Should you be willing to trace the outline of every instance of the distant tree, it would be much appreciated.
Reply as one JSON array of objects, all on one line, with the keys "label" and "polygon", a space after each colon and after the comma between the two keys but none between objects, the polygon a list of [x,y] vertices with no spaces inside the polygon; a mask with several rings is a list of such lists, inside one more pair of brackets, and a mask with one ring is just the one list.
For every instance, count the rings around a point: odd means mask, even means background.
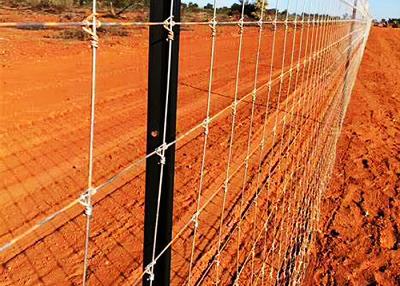
[{"label": "distant tree", "polygon": [[268,1],[266,0],[251,0],[253,1],[245,0],[239,0],[239,3],[235,3],[231,5],[230,12],[231,15],[236,14],[241,14],[243,7],[244,9],[244,13],[247,17],[252,18],[258,19],[261,17],[261,13],[262,9],[264,9],[264,13],[268,12]]},{"label": "distant tree", "polygon": [[217,8],[217,12],[218,14],[222,14],[227,15],[227,16],[231,14],[231,11],[229,7],[224,6],[224,7]]},{"label": "distant tree", "polygon": [[197,3],[189,2],[188,4],[188,8],[196,8],[194,9],[199,8],[198,4]]},{"label": "distant tree", "polygon": [[239,3],[236,3],[232,4],[231,9],[231,14],[241,14],[243,10],[245,16],[247,16],[253,18],[256,11],[256,7],[254,3],[251,3],[247,0],[239,0]]},{"label": "distant tree", "polygon": [[236,3],[232,4],[232,5],[230,9],[232,13],[236,12],[240,12],[241,11],[241,7],[243,6],[239,5],[241,4]]},{"label": "distant tree", "polygon": [[283,17],[287,17],[286,16],[288,12],[286,9],[278,13]]},{"label": "distant tree", "polygon": [[256,11],[254,12],[255,16],[255,18],[260,19],[263,12],[264,16],[265,15],[267,10],[268,4],[269,3],[265,0],[256,0],[255,5]]},{"label": "distant tree", "polygon": [[213,4],[209,3],[203,7],[205,8],[203,9],[212,10],[214,9]]},{"label": "distant tree", "polygon": [[387,22],[387,24],[395,28],[398,28],[400,25],[400,19],[390,18],[389,18]]}]

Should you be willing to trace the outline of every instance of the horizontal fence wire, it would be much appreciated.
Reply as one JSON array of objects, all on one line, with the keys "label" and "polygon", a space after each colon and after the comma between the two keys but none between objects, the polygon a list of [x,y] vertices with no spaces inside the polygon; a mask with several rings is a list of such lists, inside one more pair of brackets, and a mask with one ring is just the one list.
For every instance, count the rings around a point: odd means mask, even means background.
[{"label": "horizontal fence wire", "polygon": [[[140,284],[143,278],[154,279],[154,266],[167,250],[172,250],[171,285],[297,285],[306,281],[312,257],[311,251],[318,229],[321,201],[330,179],[335,161],[336,146],[368,37],[372,19],[369,13],[368,1],[323,0],[288,0],[260,1],[258,20],[248,20],[244,4],[236,18],[229,21],[218,21],[218,1],[214,0],[211,20],[174,22],[172,1],[170,17],[163,22],[104,22],[97,15],[97,3],[93,0],[92,15],[80,22],[2,22],[0,28],[12,29],[82,28],[90,37],[92,56],[91,68],[90,133],[88,155],[87,187],[78,196],[55,211],[47,214],[0,245],[0,253],[6,262],[25,253],[25,249],[43,239],[38,233],[43,228],[77,207],[86,215],[82,276],[83,286],[93,280],[91,262],[95,254],[91,226],[95,220],[96,197],[103,193],[106,199],[119,189],[115,185],[125,181],[143,180],[143,165],[149,157],[159,157],[162,171],[165,151],[172,147],[177,149],[173,238],[163,250],[157,252],[154,244],[152,262],[142,268],[140,256],[131,259],[137,261],[128,275],[123,273],[124,281],[134,285]],[[137,158],[100,183],[94,182],[95,136],[96,125],[97,55],[101,40],[97,29],[101,27],[139,27],[164,26],[170,46],[174,40],[173,29],[175,25],[195,27],[189,33],[196,33],[196,27],[209,26],[210,34],[207,45],[208,56],[203,95],[198,104],[204,109],[179,131],[176,140],[168,142],[164,131],[162,144],[152,152]],[[220,70],[223,65],[219,59],[224,52],[218,41],[228,30],[223,29],[235,29],[235,33],[229,34],[235,46],[229,85],[222,84]],[[163,180],[161,175],[158,193],[160,198]],[[266,11],[272,7],[275,13],[267,16]],[[166,117],[170,111],[167,106],[162,112]],[[154,242],[158,231],[156,222]]]},{"label": "horizontal fence wire", "polygon": [[[68,22],[62,23],[58,22],[24,23],[8,22],[4,22],[0,23],[0,28],[13,28],[22,29],[35,28],[39,29],[62,28],[69,28],[80,27],[93,26],[93,23],[82,21],[84,22]],[[214,20],[216,21],[200,22],[174,22],[173,25],[182,26],[216,25],[217,26],[231,26],[242,25],[247,26],[272,25],[294,25],[294,20],[282,21],[231,21],[227,22]],[[162,26],[166,24],[163,22],[104,22],[98,21],[95,25],[99,27],[139,27],[158,26]],[[352,19],[339,19],[335,21],[338,23],[363,22],[362,20]],[[297,19],[297,25],[302,25],[301,19]],[[317,20],[310,23],[318,24],[322,23]]]}]

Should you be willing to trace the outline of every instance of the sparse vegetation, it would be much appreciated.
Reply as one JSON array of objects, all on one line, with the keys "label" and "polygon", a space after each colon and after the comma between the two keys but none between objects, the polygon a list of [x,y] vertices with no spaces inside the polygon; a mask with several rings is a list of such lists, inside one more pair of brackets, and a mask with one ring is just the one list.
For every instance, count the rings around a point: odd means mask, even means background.
[{"label": "sparse vegetation", "polygon": [[[89,6],[92,2],[92,0],[11,0],[5,1],[8,5],[15,6],[26,6],[34,8],[43,9],[55,8],[56,9],[65,9],[75,7],[82,7]],[[111,9],[116,8],[125,9],[129,8],[136,9],[145,7],[149,5],[149,0],[99,0],[98,3],[100,8],[109,8]]]},{"label": "sparse vegetation", "polygon": [[[57,11],[68,9],[75,7],[89,7],[93,0],[6,0],[5,2],[10,5],[16,7],[24,6],[36,9],[54,10]],[[263,0],[239,0],[239,2],[232,4],[231,7],[227,7],[217,8],[217,13],[221,18],[230,17],[239,17],[241,13],[243,4],[245,17],[252,19],[259,19],[263,5]],[[136,10],[145,8],[149,6],[150,0],[98,0],[99,8],[108,10],[110,15],[119,16],[128,10]],[[214,9],[213,4],[209,3],[202,7],[200,7],[197,3],[190,1],[181,3],[182,10],[182,14],[189,18],[189,14],[198,13],[200,15],[190,15],[190,18],[193,18],[207,20],[203,18],[209,19]],[[265,12],[267,12],[268,3],[266,2],[264,6]]]},{"label": "sparse vegetation", "polygon": [[399,28],[400,26],[400,18],[396,19],[397,18],[391,18],[387,19],[381,19],[381,21],[375,20],[374,21],[374,25],[377,26],[382,27],[386,27]]},{"label": "sparse vegetation", "polygon": [[400,18],[396,19],[393,19],[389,18],[388,23],[388,24],[394,28],[399,28],[400,26]]}]

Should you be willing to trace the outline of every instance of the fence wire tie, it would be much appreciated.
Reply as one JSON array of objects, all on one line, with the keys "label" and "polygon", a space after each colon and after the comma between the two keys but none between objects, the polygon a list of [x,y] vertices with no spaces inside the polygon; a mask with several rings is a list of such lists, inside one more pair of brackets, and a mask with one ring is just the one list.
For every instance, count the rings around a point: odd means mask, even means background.
[{"label": "fence wire tie", "polygon": [[89,196],[93,195],[95,190],[96,189],[90,188],[85,193],[80,196],[79,203],[83,206],[85,207],[85,212],[86,216],[87,216],[91,217],[93,213],[93,207],[91,203],[89,203]]},{"label": "fence wire tie", "polygon": [[257,88],[253,89],[252,94],[252,101],[253,103],[256,102],[257,94],[257,89],[255,89]]},{"label": "fence wire tie", "polygon": [[174,39],[174,33],[173,28],[176,24],[177,23],[173,21],[173,17],[175,16],[170,16],[163,22],[163,26],[168,32],[167,42],[168,41],[173,41]]},{"label": "fence wire tie", "polygon": [[262,30],[263,25],[263,21],[261,17],[257,22],[257,24]]},{"label": "fence wire tie", "polygon": [[235,116],[237,112],[237,108],[238,104],[239,104],[237,100],[234,100],[231,105],[232,113],[233,116]]},{"label": "fence wire tie", "polygon": [[244,19],[243,17],[238,21],[238,25],[240,29],[239,30],[239,35],[243,34],[244,28]]},{"label": "fence wire tie", "polygon": [[204,128],[204,134],[207,135],[209,134],[209,125],[211,122],[211,120],[208,116],[207,119],[206,117],[202,123],[202,127]]},{"label": "fence wire tie", "polygon": [[148,266],[146,266],[144,273],[148,275],[150,276],[146,279],[149,281],[154,281],[155,277],[153,270],[154,266],[157,263],[155,261],[151,262]]},{"label": "fence wire tie", "polygon": [[213,37],[215,37],[217,32],[216,30],[217,22],[215,17],[214,16],[210,22],[209,27],[210,27],[212,32],[211,35]]},{"label": "fence wire tie", "polygon": [[197,212],[192,216],[191,220],[194,224],[194,228],[195,226],[196,230],[199,226],[199,219],[198,221],[199,215],[201,213]]},{"label": "fence wire tie", "polygon": [[[89,34],[91,38],[91,47],[96,48],[100,47],[99,46],[99,38],[97,34],[97,33],[94,32],[93,27],[93,18],[98,15],[94,13],[90,15],[83,21],[84,26],[82,28],[85,32]],[[96,24],[96,28],[100,28],[102,24],[101,23],[100,21],[96,19],[95,26]]]},{"label": "fence wire tie", "polygon": [[156,153],[160,158],[160,164],[165,165],[166,161],[165,154],[165,150],[169,149],[168,148],[167,144],[165,143],[162,144],[162,145],[158,147],[155,151]]}]

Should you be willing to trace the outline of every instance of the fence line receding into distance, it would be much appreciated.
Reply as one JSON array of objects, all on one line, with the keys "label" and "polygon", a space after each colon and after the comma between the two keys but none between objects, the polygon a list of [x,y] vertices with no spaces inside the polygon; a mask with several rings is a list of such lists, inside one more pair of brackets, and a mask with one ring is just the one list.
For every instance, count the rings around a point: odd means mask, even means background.
[{"label": "fence line receding into distance", "polygon": [[[151,0],[149,21],[106,22],[100,17],[94,0],[91,15],[82,22],[20,23],[0,22],[0,29],[10,31],[15,27],[29,33],[29,29],[82,28],[89,35],[92,53],[91,70],[91,94],[87,112],[89,138],[86,159],[87,184],[77,191],[68,186],[69,196],[42,208],[29,220],[23,218],[21,225],[4,224],[0,238],[0,255],[5,274],[1,278],[12,283],[23,282],[12,273],[19,270],[6,266],[19,261],[39,259],[42,247],[57,252],[56,236],[64,236],[65,241],[76,240],[70,229],[79,229],[79,244],[73,246],[68,258],[55,258],[57,266],[35,266],[37,262],[29,262],[41,281],[45,283],[46,272],[60,269],[71,283],[99,285],[117,284],[174,285],[299,285],[306,279],[311,258],[311,250],[319,224],[321,201],[332,174],[336,153],[336,146],[368,37],[371,23],[367,0],[257,0],[257,10],[250,16],[246,4],[230,17],[221,15],[218,0],[214,0],[205,21],[185,21],[187,15],[181,16],[180,0]],[[148,64],[148,82],[143,113],[147,122],[128,127],[142,134],[127,139],[120,134],[121,140],[132,140],[141,144],[128,151],[130,160],[107,172],[96,167],[97,126],[103,124],[97,92],[101,74],[97,67],[103,48],[100,30],[114,27],[127,29],[144,28],[149,29]],[[10,204],[18,205],[24,214],[24,203],[10,195]],[[121,194],[129,197],[129,205],[120,200]],[[146,150],[144,154],[131,152],[137,149]],[[128,213],[129,217],[119,216],[118,212]],[[141,139],[146,136],[147,146]],[[104,176],[95,175],[104,171]]]}]

